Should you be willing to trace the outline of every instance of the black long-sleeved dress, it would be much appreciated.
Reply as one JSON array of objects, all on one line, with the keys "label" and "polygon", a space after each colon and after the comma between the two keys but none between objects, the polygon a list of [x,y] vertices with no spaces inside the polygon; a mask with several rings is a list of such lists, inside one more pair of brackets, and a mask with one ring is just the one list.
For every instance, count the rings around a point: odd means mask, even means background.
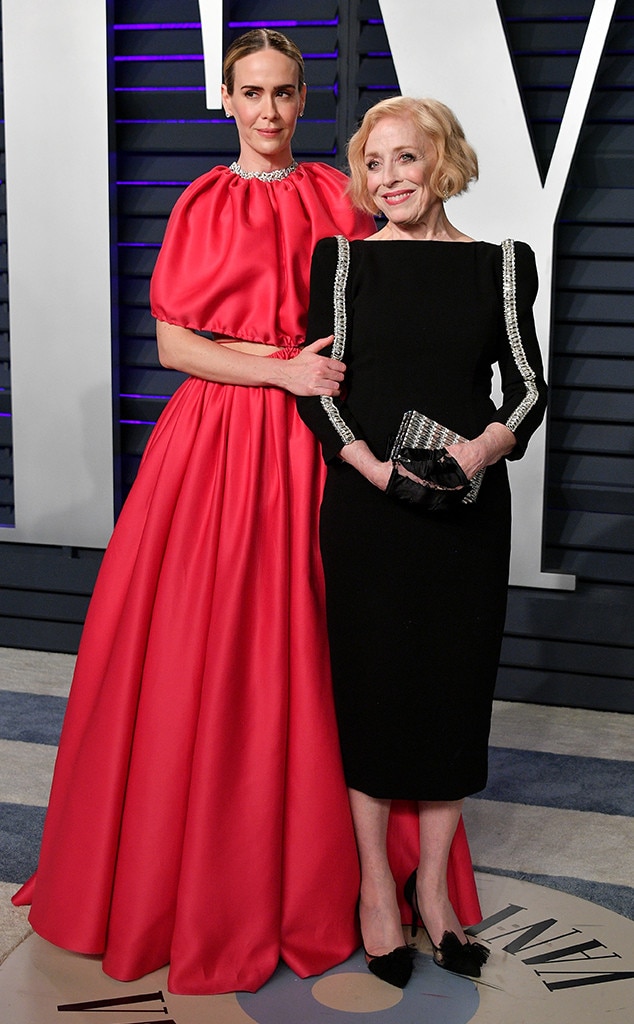
[{"label": "black long-sleeved dress", "polygon": [[[333,351],[348,365],[344,399],[299,398],[299,413],[320,439],[328,471],[321,513],[321,545],[326,577],[328,621],[336,705],[347,785],[375,797],[432,800],[457,799],[485,788],[491,707],[505,617],[510,546],[510,496],[505,459],[486,469],[477,500],[448,512],[425,513],[387,497],[337,456],[344,444],[363,438],[378,458],[386,459],[404,413],[414,408],[470,439],[494,421],[512,429],[517,443],[509,458],[519,458],[545,413],[546,387],[531,309],[538,285],[533,253],[525,243],[398,241],[354,241],[331,238],[318,243],[313,260],[307,342],[336,331]],[[492,367],[498,363],[504,399],[497,410],[491,398]]]}]

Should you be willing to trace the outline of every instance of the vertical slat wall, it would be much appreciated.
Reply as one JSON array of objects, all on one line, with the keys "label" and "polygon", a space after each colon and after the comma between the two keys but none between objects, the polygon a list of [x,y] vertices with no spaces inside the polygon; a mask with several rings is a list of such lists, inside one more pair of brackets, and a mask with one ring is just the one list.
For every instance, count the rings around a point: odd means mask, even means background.
[{"label": "vertical slat wall", "polygon": [[[117,138],[119,231],[121,434],[124,494],[129,489],[152,426],[165,403],[183,378],[158,366],[148,299],[149,280],[170,210],[185,185],[217,163],[230,164],[237,154],[237,134],[233,121],[227,121],[221,110],[206,109],[198,5],[195,0],[123,0],[115,4],[115,107]],[[339,27],[338,4],[332,0],[237,0],[229,5],[228,41],[255,23],[265,23],[290,33],[305,55],[310,91],[304,118],[299,122],[294,142],[294,154],[300,159],[316,159],[337,164],[337,63]]]},{"label": "vertical slat wall", "polygon": [[[9,353],[8,291],[6,194],[5,180],[4,106],[2,94],[0,97],[0,525],[14,525],[11,437],[11,411]],[[2,52],[0,48],[0,68],[2,59]]]},{"label": "vertical slat wall", "polygon": [[[551,378],[544,568],[577,575],[578,585],[574,595],[512,588],[497,694],[503,697],[594,707],[634,710],[634,134],[634,2],[622,0],[617,5],[561,209],[556,234],[555,309]],[[546,171],[592,3],[574,0],[500,0],[542,171]]]},{"label": "vertical slat wall", "polygon": [[[577,574],[578,586],[574,593],[512,588],[498,689],[499,697],[633,711],[634,592],[632,470],[632,358],[634,223],[634,0],[620,0],[563,204],[557,233],[556,322],[554,327],[544,568]],[[120,366],[122,475],[124,492],[130,486],[151,427],[181,377],[158,366],[148,300],[149,280],[169,211],[185,184],[216,162],[229,163],[236,154],[235,127],[221,115],[205,108],[198,5],[194,0],[120,0],[114,4],[115,55],[113,109],[117,125],[119,336],[115,341]],[[226,3],[228,39],[255,22],[276,25],[293,36],[306,54],[311,97],[293,147],[297,156],[343,165],[345,142],[358,119],[373,102],[399,90],[377,0],[351,0],[346,5],[326,0],[235,0]],[[0,643],[55,650],[75,650],[99,552],[3,545],[0,567]],[[587,0],[499,0],[542,173],[546,171],[592,4]],[[10,430],[0,416],[0,507],[11,490],[3,486],[3,467],[9,466]],[[0,349],[0,365],[7,359],[6,345]]]}]

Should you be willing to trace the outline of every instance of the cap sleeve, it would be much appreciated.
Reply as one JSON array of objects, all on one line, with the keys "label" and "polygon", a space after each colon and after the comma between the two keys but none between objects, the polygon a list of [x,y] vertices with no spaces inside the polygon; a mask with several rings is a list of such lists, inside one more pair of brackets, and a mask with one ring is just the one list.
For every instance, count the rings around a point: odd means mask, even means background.
[{"label": "cap sleeve", "polygon": [[341,232],[349,237],[361,237],[372,230],[367,217],[354,212],[345,193],[347,178],[335,169],[318,164],[304,164],[283,180],[269,183],[256,179],[245,180],[225,167],[217,167],[193,183],[178,200],[171,215],[151,283],[151,304],[154,317],[180,326],[277,346],[295,346],[304,342],[309,290],[309,259],[314,246],[321,238]]}]

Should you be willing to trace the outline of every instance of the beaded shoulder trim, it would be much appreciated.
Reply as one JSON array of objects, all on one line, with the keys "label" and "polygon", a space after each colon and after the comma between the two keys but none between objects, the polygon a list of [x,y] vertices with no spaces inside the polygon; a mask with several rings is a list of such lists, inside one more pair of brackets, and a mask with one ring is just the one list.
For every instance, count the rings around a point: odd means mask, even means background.
[{"label": "beaded shoulder trim", "polygon": [[511,239],[507,239],[501,244],[503,260],[503,292],[504,314],[507,336],[514,360],[523,380],[526,390],[526,395],[506,421],[506,426],[514,432],[538,400],[539,394],[535,381],[536,376],[529,363],[523,345],[517,317],[515,255],[515,242]]}]

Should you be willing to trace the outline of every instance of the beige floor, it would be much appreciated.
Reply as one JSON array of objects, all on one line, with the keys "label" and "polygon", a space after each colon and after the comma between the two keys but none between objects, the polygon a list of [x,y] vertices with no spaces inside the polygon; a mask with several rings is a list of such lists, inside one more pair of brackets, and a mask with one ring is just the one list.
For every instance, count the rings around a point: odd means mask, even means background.
[{"label": "beige floor", "polygon": [[420,941],[412,979],[403,992],[377,980],[366,970],[361,953],[323,976],[302,981],[283,967],[258,993],[179,997],[168,993],[166,968],[127,985],[105,977],[96,958],[77,956],[58,949],[32,934],[0,966],[0,1005],[6,1024],[59,1024],[67,1019],[75,1024],[149,1024],[150,1020],[163,1020],[167,1024],[372,1024],[468,1024],[631,1024],[634,1001],[634,923],[574,897],[514,879],[483,876],[478,879],[485,919],[480,938],[492,951],[479,982],[457,977],[434,966],[425,940]]}]

